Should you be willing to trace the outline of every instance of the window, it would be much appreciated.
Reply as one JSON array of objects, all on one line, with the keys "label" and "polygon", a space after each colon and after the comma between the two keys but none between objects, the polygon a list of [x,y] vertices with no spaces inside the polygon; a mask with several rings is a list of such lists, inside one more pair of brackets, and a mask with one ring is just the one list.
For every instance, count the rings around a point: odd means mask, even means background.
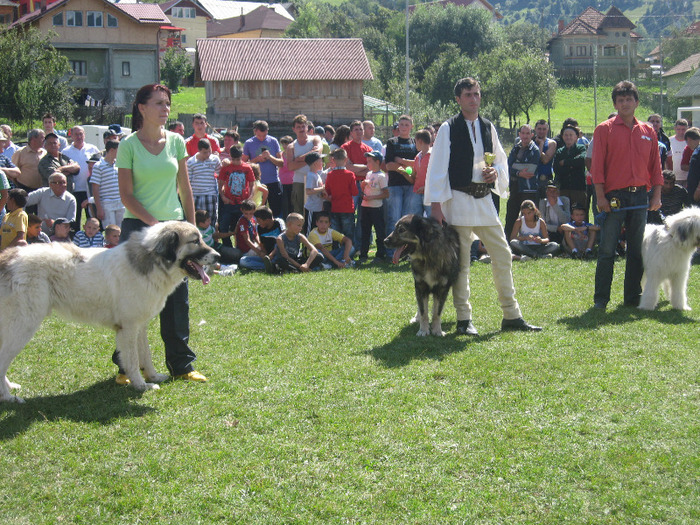
[{"label": "window", "polygon": [[87,27],[103,27],[103,13],[99,11],[87,11]]},{"label": "window", "polygon": [[87,76],[87,62],[80,60],[70,60],[70,64],[73,71],[76,76]]},{"label": "window", "polygon": [[186,44],[186,36],[183,32],[183,34],[181,34],[181,44]]},{"label": "window", "polygon": [[123,61],[122,64],[122,76],[128,77],[129,75],[130,77],[130,62],[126,61]]},{"label": "window", "polygon": [[576,52],[577,56],[586,56],[587,52],[587,47],[585,46],[577,46]]},{"label": "window", "polygon": [[66,11],[66,26],[73,27],[83,27],[83,18],[82,11]]},{"label": "window", "polygon": [[53,26],[63,26],[63,13],[60,13],[53,16]]},{"label": "window", "polygon": [[613,46],[605,46],[603,50],[603,56],[610,57],[616,56],[616,48]]},{"label": "window", "polygon": [[171,11],[171,15],[175,18],[189,18],[194,19],[196,16],[196,9],[192,8],[174,7]]},{"label": "window", "polygon": [[107,23],[107,27],[114,28],[118,27],[118,19],[114,16],[110,14],[106,14]]}]

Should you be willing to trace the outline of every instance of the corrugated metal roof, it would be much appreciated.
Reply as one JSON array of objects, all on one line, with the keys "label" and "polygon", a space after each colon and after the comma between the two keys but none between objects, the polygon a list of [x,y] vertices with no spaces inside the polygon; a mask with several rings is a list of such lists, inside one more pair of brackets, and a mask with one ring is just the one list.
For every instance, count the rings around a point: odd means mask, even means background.
[{"label": "corrugated metal roof", "polygon": [[691,76],[685,84],[673,97],[679,98],[700,96],[700,68]]},{"label": "corrugated metal roof", "polygon": [[210,38],[197,40],[198,60],[202,81],[319,80],[369,80],[373,77],[361,39],[225,39]]},{"label": "corrugated metal roof", "polygon": [[205,9],[211,13],[214,19],[225,19],[245,15],[261,6],[266,6],[272,8],[280,15],[293,21],[295,20],[286,8],[280,4],[270,4],[259,2],[227,0],[199,0],[199,2]]},{"label": "corrugated metal roof", "polygon": [[682,61],[671,68],[662,75],[664,77],[671,76],[682,73],[686,73],[692,71],[697,68],[700,64],[700,53],[696,53],[688,57]]},{"label": "corrugated metal roof", "polygon": [[166,16],[158,4],[127,4],[117,3],[113,5],[128,15],[141,23],[166,24],[170,24],[171,22],[167,16]]}]

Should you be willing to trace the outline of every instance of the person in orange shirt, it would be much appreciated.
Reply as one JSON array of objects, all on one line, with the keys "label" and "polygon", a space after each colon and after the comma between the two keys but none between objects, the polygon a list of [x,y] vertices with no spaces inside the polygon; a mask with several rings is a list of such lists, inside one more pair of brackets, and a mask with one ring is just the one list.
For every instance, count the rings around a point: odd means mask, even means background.
[{"label": "person in orange shirt", "polygon": [[[657,137],[652,126],[636,119],[635,111],[640,102],[636,86],[628,81],[622,81],[613,88],[612,99],[618,115],[596,126],[594,134],[594,144],[591,171],[599,210],[607,214],[602,226],[595,280],[594,308],[605,309],[610,299],[617,242],[623,225],[626,233],[627,248],[624,288],[624,305],[638,307],[641,295],[641,281],[643,270],[641,253],[647,210],[658,210],[661,205],[661,189],[663,182]],[[618,209],[628,208],[622,211],[613,211],[610,203],[617,204]],[[651,187],[652,191],[650,199],[646,194]]]}]

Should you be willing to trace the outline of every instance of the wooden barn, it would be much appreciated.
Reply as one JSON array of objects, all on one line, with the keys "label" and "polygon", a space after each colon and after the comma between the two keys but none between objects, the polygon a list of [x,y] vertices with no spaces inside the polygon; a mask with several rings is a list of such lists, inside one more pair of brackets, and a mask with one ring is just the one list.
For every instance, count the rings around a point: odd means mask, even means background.
[{"label": "wooden barn", "polygon": [[363,82],[373,77],[361,39],[284,39],[280,38],[238,39],[207,38],[197,40],[197,54],[198,74],[205,85],[208,117],[214,127],[226,127],[236,122],[245,126],[256,119],[263,119],[271,123],[289,125],[296,114],[304,114],[315,122],[346,122],[363,117]]}]

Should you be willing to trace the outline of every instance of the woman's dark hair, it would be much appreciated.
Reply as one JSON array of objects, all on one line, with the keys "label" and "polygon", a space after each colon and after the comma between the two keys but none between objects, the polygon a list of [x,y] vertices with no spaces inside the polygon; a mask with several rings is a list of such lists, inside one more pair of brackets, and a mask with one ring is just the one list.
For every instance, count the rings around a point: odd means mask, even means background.
[{"label": "woman's dark hair", "polygon": [[349,141],[350,133],[350,127],[346,125],[340,125],[336,130],[332,143],[341,146]]},{"label": "woman's dark hair", "polygon": [[170,103],[172,99],[171,91],[167,86],[160,84],[148,84],[139,89],[135,97],[132,108],[132,131],[138,131],[143,125],[143,117],[138,108],[138,104],[146,104],[154,92],[160,91],[166,93]]}]

